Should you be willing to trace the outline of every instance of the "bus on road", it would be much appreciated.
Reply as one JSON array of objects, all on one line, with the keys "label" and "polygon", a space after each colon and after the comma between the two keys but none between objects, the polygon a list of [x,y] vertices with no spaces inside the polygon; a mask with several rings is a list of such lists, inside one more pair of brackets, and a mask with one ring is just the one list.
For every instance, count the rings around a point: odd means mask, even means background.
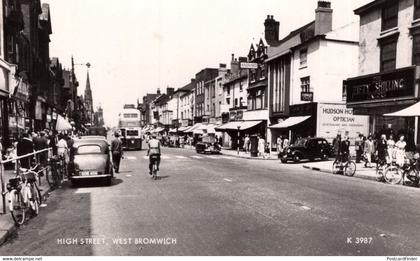
[{"label": "bus on road", "polygon": [[118,129],[121,135],[121,139],[123,143],[123,149],[131,149],[142,150],[142,141],[141,136],[142,138],[140,119],[140,114],[139,110],[135,109],[133,104],[132,108],[131,106],[126,105],[122,111],[120,112],[119,117]]}]

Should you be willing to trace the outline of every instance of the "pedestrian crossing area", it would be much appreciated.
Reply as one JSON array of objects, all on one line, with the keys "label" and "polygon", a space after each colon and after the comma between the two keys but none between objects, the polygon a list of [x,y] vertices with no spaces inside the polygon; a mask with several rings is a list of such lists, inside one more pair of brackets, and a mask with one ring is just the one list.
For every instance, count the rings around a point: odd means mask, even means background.
[{"label": "pedestrian crossing area", "polygon": [[[161,159],[164,160],[205,160],[210,159],[215,160],[226,159],[233,160],[238,158],[224,155],[193,155],[189,156],[177,155],[173,155],[169,154],[171,155],[161,155]],[[139,158],[134,156],[130,156],[125,158],[128,160],[136,160]],[[139,157],[142,158],[146,160],[149,160],[149,156],[144,155]]]}]

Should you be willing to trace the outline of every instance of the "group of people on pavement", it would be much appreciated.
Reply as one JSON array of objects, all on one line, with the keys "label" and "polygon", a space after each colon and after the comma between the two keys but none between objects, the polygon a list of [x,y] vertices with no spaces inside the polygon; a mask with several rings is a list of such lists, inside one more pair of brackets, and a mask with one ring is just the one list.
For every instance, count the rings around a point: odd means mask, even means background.
[{"label": "group of people on pavement", "polygon": [[[270,143],[265,141],[264,137],[260,135],[257,135],[257,152],[258,156],[265,158],[268,156],[266,155],[270,153]],[[251,138],[249,134],[246,134],[244,138],[243,139],[243,149],[245,152],[246,153],[250,153],[251,149]]]}]

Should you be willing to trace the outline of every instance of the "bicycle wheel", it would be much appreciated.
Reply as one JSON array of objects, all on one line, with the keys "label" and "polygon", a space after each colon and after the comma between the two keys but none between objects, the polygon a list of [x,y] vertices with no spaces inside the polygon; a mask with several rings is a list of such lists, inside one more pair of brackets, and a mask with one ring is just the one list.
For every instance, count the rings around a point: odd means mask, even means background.
[{"label": "bicycle wheel", "polygon": [[334,161],[332,167],[332,173],[334,174],[338,174],[340,167],[340,163],[338,161]]},{"label": "bicycle wheel", "polygon": [[401,169],[399,167],[395,166],[390,166],[385,170],[384,175],[385,181],[390,184],[394,184],[392,185],[398,184],[400,183],[403,177],[403,173]]},{"label": "bicycle wheel", "polygon": [[26,215],[27,205],[24,201],[22,195],[20,191],[14,190],[10,192],[9,199],[9,207],[11,214],[12,217],[14,221],[17,225],[22,225],[25,221]]},{"label": "bicycle wheel", "polygon": [[35,181],[34,186],[34,188],[36,196],[37,196],[38,204],[40,206],[42,204],[43,200],[41,192],[41,189],[39,188],[37,183]]},{"label": "bicycle wheel", "polygon": [[40,192],[39,194],[36,186],[35,183],[32,183],[30,186],[30,190],[31,196],[30,194],[30,199],[32,203],[31,205],[31,209],[33,214],[37,215],[39,214],[40,200]]},{"label": "bicycle wheel", "polygon": [[57,185],[57,170],[58,169],[49,167],[50,168],[46,168],[46,178],[48,185],[49,183],[50,188],[55,189]]},{"label": "bicycle wheel", "polygon": [[376,170],[376,179],[379,183],[380,182],[384,181],[384,173],[385,167],[382,165],[377,165]]},{"label": "bicycle wheel", "polygon": [[351,161],[348,161],[345,166],[344,171],[345,175],[348,176],[354,176],[354,175],[356,171],[356,166],[355,162]]}]

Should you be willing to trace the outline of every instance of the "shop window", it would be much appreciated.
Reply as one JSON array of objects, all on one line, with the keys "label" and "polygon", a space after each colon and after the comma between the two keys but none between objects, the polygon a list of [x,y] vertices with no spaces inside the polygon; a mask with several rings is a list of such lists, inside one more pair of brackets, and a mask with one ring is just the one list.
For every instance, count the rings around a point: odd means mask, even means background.
[{"label": "shop window", "polygon": [[420,65],[420,34],[416,34],[414,35],[413,36],[413,65]]},{"label": "shop window", "polygon": [[380,44],[381,51],[380,49],[380,68],[381,72],[392,70],[396,69],[396,60],[397,38],[393,38],[382,42]]},{"label": "shop window", "polygon": [[420,17],[420,0],[414,0],[414,19],[419,19]]},{"label": "shop window", "polygon": [[304,49],[300,50],[300,68],[306,67],[307,65],[307,49]]},{"label": "shop window", "polygon": [[239,84],[239,89],[241,93],[243,90],[243,85],[241,81]]},{"label": "shop window", "polygon": [[230,95],[230,86],[228,86],[227,89],[227,95]]},{"label": "shop window", "polygon": [[234,106],[237,107],[238,105],[238,100],[236,97],[234,101]]},{"label": "shop window", "polygon": [[389,2],[385,4],[382,9],[382,31],[384,31],[398,26],[398,7],[399,1],[387,1]]},{"label": "shop window", "polygon": [[303,77],[305,78],[301,78],[301,91],[304,92],[310,92],[310,77]]}]

